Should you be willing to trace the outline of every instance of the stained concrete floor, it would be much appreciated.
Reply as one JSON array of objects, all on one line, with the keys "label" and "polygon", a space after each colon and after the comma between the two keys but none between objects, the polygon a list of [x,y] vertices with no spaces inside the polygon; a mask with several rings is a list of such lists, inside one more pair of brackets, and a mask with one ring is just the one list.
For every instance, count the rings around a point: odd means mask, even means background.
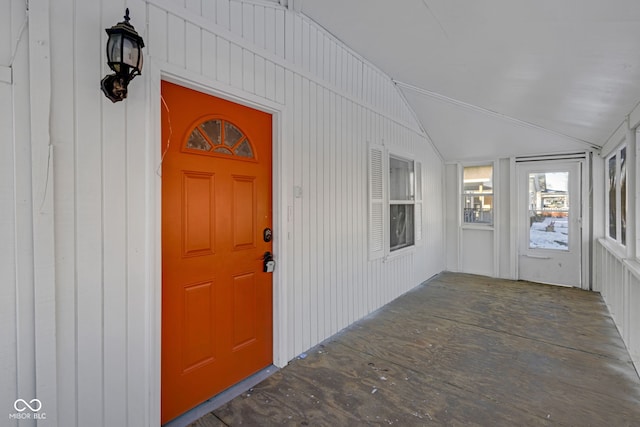
[{"label": "stained concrete floor", "polygon": [[195,422],[190,427],[235,426],[343,426],[376,425],[419,426],[425,425],[532,426],[640,426],[640,381],[618,332],[599,294],[568,288],[502,280],[463,274],[444,273],[413,290],[307,352],[307,358],[294,360],[286,367],[223,406]]}]

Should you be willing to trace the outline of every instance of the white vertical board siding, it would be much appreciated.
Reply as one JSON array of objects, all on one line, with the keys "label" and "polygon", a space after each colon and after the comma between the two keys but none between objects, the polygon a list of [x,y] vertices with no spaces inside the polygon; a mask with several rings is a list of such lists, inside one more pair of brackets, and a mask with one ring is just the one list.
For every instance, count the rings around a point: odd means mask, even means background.
[{"label": "white vertical board siding", "polygon": [[[17,366],[17,321],[16,262],[16,221],[15,214],[16,202],[14,188],[15,179],[13,126],[14,122],[12,87],[10,83],[0,81],[0,147],[0,207],[0,239],[3,243],[0,255],[0,275],[3,279],[3,284],[0,288],[0,299],[2,306],[0,313],[0,342],[5,343],[0,348],[0,372],[13,374],[4,378],[2,383],[7,385],[0,388],[0,402],[6,402],[6,407],[17,399],[17,376],[15,371]],[[4,24],[2,17],[0,21],[0,26]],[[17,425],[16,421],[9,425]]]},{"label": "white vertical board siding", "polygon": [[[17,231],[16,216],[16,196],[15,192],[16,172],[14,158],[16,141],[13,134],[15,119],[13,100],[13,86],[10,78],[0,80],[0,225],[0,239],[3,243],[0,253],[0,275],[4,282],[0,289],[0,300],[2,304],[0,311],[0,340],[3,344],[0,348],[0,370],[3,374],[3,387],[0,387],[0,402],[4,402],[4,407],[8,409],[19,396],[18,374],[17,370],[19,353],[18,348],[18,295],[16,263],[17,259],[16,246]],[[0,9],[7,12],[0,15],[0,66],[9,73],[13,46],[17,43],[18,30],[12,31],[12,27],[20,21],[13,22],[13,8],[18,3],[10,0],[1,0]],[[17,420],[5,420],[9,426],[17,426]]]},{"label": "white vertical board siding", "polygon": [[[50,194],[46,190],[46,183],[51,177],[45,171],[49,149],[46,137],[41,132],[45,127],[38,121],[46,118],[41,114],[48,109],[47,94],[43,93],[43,104],[34,108],[33,95],[40,88],[46,89],[49,78],[47,71],[41,66],[42,75],[29,67],[30,62],[42,65],[43,53],[48,47],[33,50],[33,38],[26,21],[26,3],[19,0],[3,0],[0,4],[3,13],[0,19],[0,115],[0,234],[2,240],[0,270],[4,285],[0,287],[0,300],[2,304],[0,311],[0,338],[4,344],[0,354],[0,371],[3,377],[0,398],[5,409],[3,425],[17,426],[13,404],[19,398],[29,401],[37,396],[42,399],[53,425],[56,421],[55,362],[54,324],[49,317],[55,309],[51,292],[54,281],[50,269],[54,262],[46,256],[52,248],[49,231],[52,210]],[[45,18],[48,4],[41,2],[31,7],[35,27]],[[43,78],[34,83],[33,75]],[[28,422],[20,421],[19,425],[32,425]],[[34,243],[44,243],[36,247]]]},{"label": "white vertical board siding", "polygon": [[[76,343],[77,335],[76,313],[79,309],[76,304],[78,294],[76,284],[77,277],[76,240],[76,219],[79,215],[76,211],[75,200],[80,197],[75,177],[75,161],[77,153],[75,139],[77,135],[76,127],[75,86],[74,76],[67,67],[60,67],[57,63],[58,59],[64,61],[65,53],[59,53],[65,50],[65,44],[70,45],[74,43],[74,25],[60,24],[69,17],[68,12],[72,7],[72,1],[64,0],[51,10],[52,36],[52,79],[60,86],[68,89],[64,91],[55,91],[52,100],[52,137],[56,152],[55,162],[65,166],[56,168],[55,182],[57,187],[55,204],[56,218],[56,252],[58,259],[68,260],[58,263],[56,270],[57,296],[57,332],[58,362],[57,373],[60,378],[77,378],[78,355]],[[59,420],[61,424],[76,425],[78,421],[76,381],[58,381],[58,407],[64,409]],[[87,25],[99,25],[95,18],[88,19]],[[97,60],[95,52],[85,52]],[[100,139],[97,135],[89,140],[94,141]],[[86,81],[82,77],[78,83]]]},{"label": "white vertical board siding", "polygon": [[[389,78],[309,20],[275,4],[221,0],[84,0],[56,0],[50,11],[52,101],[50,127],[53,154],[52,173],[55,243],[55,371],[58,426],[149,426],[158,424],[159,373],[153,364],[159,357],[157,313],[159,298],[158,258],[159,178],[157,174],[160,142],[154,140],[161,105],[147,105],[157,87],[162,72],[280,111],[275,143],[278,169],[274,181],[283,227],[278,238],[282,240],[276,295],[285,296],[274,306],[283,317],[276,333],[280,365],[434,275],[443,269],[442,163]],[[16,243],[2,249],[1,277],[15,277],[16,288],[0,288],[2,300],[12,302],[10,309],[0,311],[4,343],[19,342],[0,351],[0,367],[16,374],[0,396],[6,401],[35,397],[35,340],[16,338],[35,337],[31,221],[31,158],[28,144],[17,144],[29,140],[29,83],[24,72],[14,78],[13,86],[0,81],[0,136],[16,143],[0,146],[0,200],[13,208],[1,211],[0,234],[4,241]],[[422,165],[422,243],[401,255],[368,261],[367,146],[380,143],[392,151],[412,154]],[[105,29],[120,21],[126,6],[131,9],[131,22],[145,39],[146,72],[131,83],[128,100],[113,105],[99,90],[100,79],[109,72],[104,59]],[[24,1],[11,0],[11,14],[0,16],[0,31],[5,31],[8,17],[14,42],[24,13]],[[27,67],[26,46],[17,59]],[[6,45],[1,44],[0,59],[7,57]],[[26,124],[12,128],[21,118]],[[26,95],[12,99],[12,92]]]},{"label": "white vertical board siding", "polygon": [[461,272],[482,275],[493,277],[497,276],[494,270],[494,230],[475,229],[471,228],[465,229],[461,230],[460,248],[461,266]]},{"label": "white vertical board siding", "polygon": [[604,238],[594,242],[594,261],[596,265],[596,273],[594,279],[594,290],[600,292],[625,343],[637,370],[640,371],[640,330],[638,326],[640,322],[640,267],[636,261],[625,259],[618,254]]},{"label": "white vertical board siding", "polygon": [[[148,167],[144,113],[146,108],[144,82],[139,77],[130,85],[129,97],[124,103],[112,104],[99,91],[99,80],[109,72],[104,59],[105,29],[122,20],[125,2],[59,0],[51,10],[51,76],[53,83],[51,114],[51,138],[54,149],[56,288],[56,324],[58,425],[71,426],[152,425],[149,404],[150,386],[148,308],[153,296],[148,289],[151,250],[147,244],[150,220],[153,216],[146,203],[149,190],[147,182],[153,171]],[[145,31],[146,5],[142,2],[128,2],[133,24],[148,43],[150,37]],[[167,54],[169,40],[164,36],[164,42],[152,45],[158,55]],[[197,68],[198,61],[189,60],[183,55],[185,66]]]},{"label": "white vertical board siding", "polygon": [[445,235],[444,202],[445,198],[444,167],[439,155],[431,145],[424,144],[422,156],[423,160],[422,165],[422,238],[421,249],[422,253],[414,265],[416,277],[414,282],[418,281],[423,277],[429,277],[445,269]]},{"label": "white vertical board siding", "polygon": [[516,224],[511,225],[511,209],[517,207],[518,200],[511,200],[511,195],[516,194],[514,184],[511,179],[511,159],[499,159],[497,166],[496,186],[497,190],[494,195],[496,214],[497,219],[494,223],[495,231],[497,235],[495,241],[498,247],[497,256],[497,277],[508,279],[516,279],[515,274],[515,266],[513,266],[513,243],[514,239],[512,237],[517,228]]},{"label": "white vertical board siding", "polygon": [[445,245],[446,261],[446,269],[455,272],[461,271],[461,262],[459,249],[460,245],[461,222],[460,203],[461,199],[459,181],[459,164],[447,164],[445,167],[445,184],[446,192],[444,196],[445,209],[446,213],[444,221],[444,227],[446,231]]}]

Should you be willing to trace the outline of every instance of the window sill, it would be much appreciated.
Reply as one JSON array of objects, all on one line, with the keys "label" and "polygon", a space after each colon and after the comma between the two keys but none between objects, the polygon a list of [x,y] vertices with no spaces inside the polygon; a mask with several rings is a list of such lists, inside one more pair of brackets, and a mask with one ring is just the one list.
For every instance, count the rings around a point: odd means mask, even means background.
[{"label": "window sill", "polygon": [[384,258],[384,262],[391,261],[397,258],[407,255],[415,253],[416,247],[414,243],[413,245],[398,249],[392,252],[389,252]]},{"label": "window sill", "polygon": [[607,237],[598,239],[602,246],[621,260],[629,259],[627,255],[627,250],[626,246],[623,246],[619,243]]}]

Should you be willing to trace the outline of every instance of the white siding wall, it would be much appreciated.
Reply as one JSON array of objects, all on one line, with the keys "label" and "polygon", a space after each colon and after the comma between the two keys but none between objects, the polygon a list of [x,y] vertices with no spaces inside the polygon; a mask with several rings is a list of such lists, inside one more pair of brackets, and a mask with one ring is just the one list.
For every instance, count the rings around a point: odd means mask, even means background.
[{"label": "white siding wall", "polygon": [[494,247],[494,229],[463,228],[461,232],[460,248],[462,272],[495,277],[494,264],[495,260]]},{"label": "white siding wall", "polygon": [[516,224],[512,224],[512,209],[516,209],[517,205],[514,199],[515,195],[515,184],[512,173],[515,173],[515,165],[513,159],[506,158],[504,159],[499,159],[496,180],[496,194],[494,198],[496,205],[496,216],[497,220],[495,226],[497,250],[494,252],[497,256],[497,269],[496,273],[497,277],[508,279],[515,279],[516,266],[514,265],[515,237],[517,233],[517,228]]},{"label": "white siding wall", "polygon": [[[25,2],[20,0],[0,0],[0,102],[0,243],[0,343],[0,402],[2,425],[18,426],[17,420],[8,418],[11,413],[16,414],[12,404],[20,397],[28,401],[37,396],[36,359],[36,299],[34,281],[32,182],[31,170],[32,162],[29,107],[30,89],[28,61],[29,32],[25,24],[26,17]],[[21,426],[31,425],[23,422]]]},{"label": "white siding wall", "polygon": [[[167,78],[274,112],[276,118],[274,182],[278,271],[275,279],[276,363],[282,364],[443,269],[442,163],[390,80],[311,22],[273,2],[222,0],[40,0],[31,2],[30,33],[36,36],[17,59],[23,68],[12,84],[0,80],[0,175],[0,216],[0,239],[13,243],[3,247],[0,273],[17,286],[0,287],[1,299],[10,303],[0,311],[3,348],[0,352],[0,368],[9,385],[0,389],[2,402],[40,397],[47,412],[47,426],[136,426],[159,425],[160,178],[157,174],[159,159],[160,78]],[[384,143],[389,150],[412,154],[423,164],[423,241],[415,249],[398,256],[369,262],[367,254],[367,143]],[[104,57],[105,29],[121,20],[125,7],[131,8],[132,23],[145,39],[145,71],[132,82],[127,101],[113,105],[99,91],[99,81],[108,71]],[[6,61],[8,51],[4,36],[8,27],[14,43],[24,16],[24,1],[1,0],[2,10],[12,10],[0,17],[0,61]],[[26,55],[31,54],[31,74],[40,78],[30,82]],[[38,89],[29,105],[29,88]],[[302,189],[301,197],[294,197],[294,186]],[[28,144],[34,131],[39,137]],[[51,158],[47,158],[50,134]]]},{"label": "white siding wall", "polygon": [[[16,273],[16,220],[15,216],[16,202],[14,185],[16,179],[14,161],[15,141],[13,135],[14,126],[13,93],[10,64],[13,47],[17,39],[16,34],[12,30],[12,17],[13,5],[11,0],[1,0],[0,10],[8,11],[0,16],[0,240],[3,246],[0,259],[0,276],[4,282],[0,286],[0,342],[6,343],[0,347],[0,372],[3,378],[0,390],[0,407],[10,409],[18,393],[17,359],[18,355],[17,338],[18,334],[17,301]],[[10,422],[14,427],[18,422]]]}]

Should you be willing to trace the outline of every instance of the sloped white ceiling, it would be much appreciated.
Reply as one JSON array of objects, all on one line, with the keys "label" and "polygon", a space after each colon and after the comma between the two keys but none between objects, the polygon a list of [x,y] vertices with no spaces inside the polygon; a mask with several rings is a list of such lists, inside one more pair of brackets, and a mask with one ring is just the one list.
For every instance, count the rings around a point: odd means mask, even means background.
[{"label": "sloped white ceiling", "polygon": [[378,67],[396,81],[445,160],[457,160],[568,151],[602,145],[640,100],[640,0],[493,0],[297,0],[297,8]]}]

